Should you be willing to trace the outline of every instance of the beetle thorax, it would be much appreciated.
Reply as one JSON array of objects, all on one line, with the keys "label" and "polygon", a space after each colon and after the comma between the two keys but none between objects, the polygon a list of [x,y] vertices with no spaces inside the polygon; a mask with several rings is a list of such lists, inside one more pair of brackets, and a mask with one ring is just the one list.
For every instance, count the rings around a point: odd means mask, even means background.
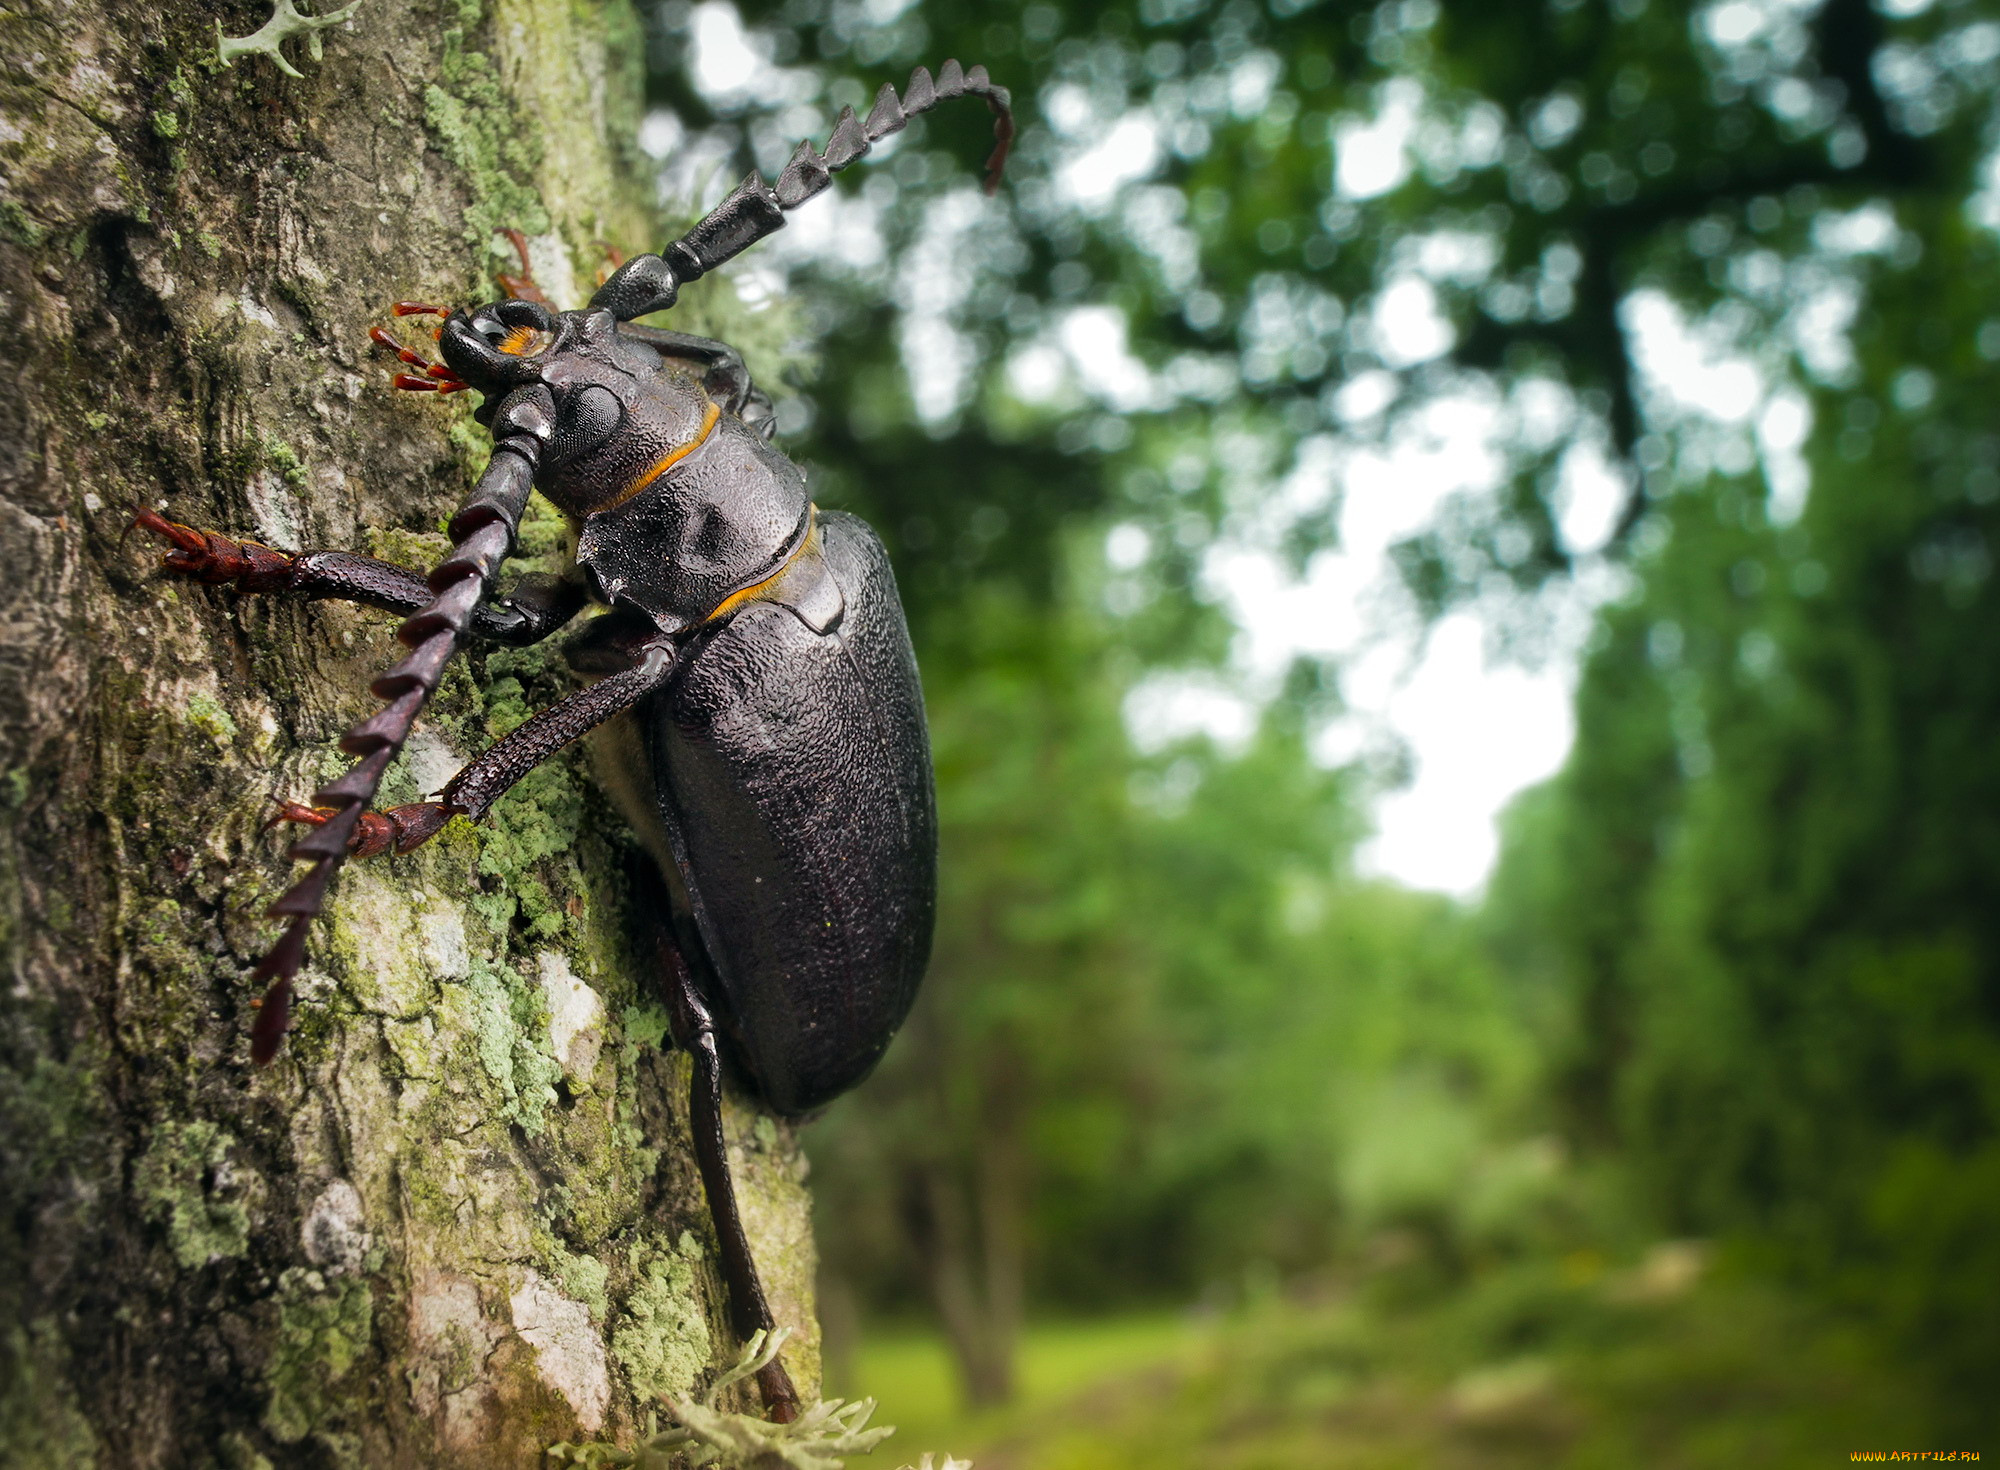
[{"label": "beetle thorax", "polygon": [[661,479],[667,470],[698,448],[714,429],[721,412],[688,366],[665,361],[655,351],[613,339],[611,352],[595,346],[560,347],[549,353],[538,377],[554,398],[555,422],[537,478],[538,486],[564,511],[577,519],[624,503]]}]

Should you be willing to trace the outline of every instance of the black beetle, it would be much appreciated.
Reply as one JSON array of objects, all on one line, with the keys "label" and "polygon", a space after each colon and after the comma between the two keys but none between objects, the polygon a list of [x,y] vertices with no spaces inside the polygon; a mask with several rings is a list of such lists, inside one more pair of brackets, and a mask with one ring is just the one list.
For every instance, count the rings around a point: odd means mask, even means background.
[{"label": "black beetle", "polygon": [[[777,1113],[804,1115],[856,1084],[873,1068],[910,1007],[929,954],[935,898],[936,836],[932,777],[917,670],[887,556],[864,521],[811,505],[803,473],[771,445],[772,407],[727,345],[630,321],[674,305],[678,290],[768,234],[877,140],[945,97],[980,96],[997,116],[986,187],[996,185],[1013,131],[1006,90],[948,61],[935,78],[919,67],[901,99],[885,84],[865,121],[845,108],[822,155],[802,142],[773,187],[754,173],[678,242],[620,265],[582,311],[554,312],[525,278],[513,298],[463,311],[398,302],[397,315],[441,315],[441,365],[372,333],[423,375],[398,374],[399,388],[486,395],[475,415],[496,446],[476,489],[449,524],[453,549],[429,576],[360,555],[323,551],[287,554],[139,512],[135,524],[169,539],[168,570],[246,591],[349,600],[408,615],[397,632],[410,654],[370,687],[385,706],[340,742],[358,760],[343,777],[279,815],[314,827],[290,852],[313,867],[271,907],[288,927],[255,972],[270,984],[253,1027],[252,1058],[265,1064],[281,1045],[309,925],[345,857],[414,849],[459,814],[476,818],[533,766],[600,725],[615,795],[659,867],[638,877],[641,910],[649,908],[678,1042],[693,1055],[693,1135],[740,1338],[774,1325],[737,1212],[720,1126],[722,1047]],[[460,771],[436,800],[375,813],[366,809],[448,661],[471,636],[525,644],[548,636],[594,601],[608,606],[568,647],[570,665],[597,682],[534,717]],[[488,600],[532,488],[539,488],[578,528],[574,571]],[[775,1360],[758,1376],[767,1408],[779,1420],[796,1416],[796,1392]]]}]

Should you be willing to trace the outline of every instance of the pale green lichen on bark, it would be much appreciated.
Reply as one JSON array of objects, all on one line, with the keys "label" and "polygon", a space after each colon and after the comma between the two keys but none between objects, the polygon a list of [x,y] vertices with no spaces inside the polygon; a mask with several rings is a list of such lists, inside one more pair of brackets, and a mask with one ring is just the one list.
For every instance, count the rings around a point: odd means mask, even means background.
[{"label": "pale green lichen on bark", "polygon": [[206,734],[220,746],[227,747],[235,742],[239,733],[237,725],[224,706],[214,698],[206,694],[198,692],[189,696],[184,707],[184,716],[189,724]]},{"label": "pale green lichen on bark", "polygon": [[503,90],[490,57],[471,46],[469,37],[484,16],[481,0],[455,0],[456,20],[444,30],[441,80],[425,89],[425,121],[435,137],[462,173],[473,199],[466,211],[465,237],[483,255],[499,231],[513,227],[531,235],[545,233],[551,225],[534,177],[543,153],[539,122],[524,117]]},{"label": "pale green lichen on bark", "polygon": [[641,1049],[657,1049],[662,1045],[670,1030],[670,1019],[664,1007],[648,1002],[639,1002],[624,1008],[621,1013],[620,1026],[625,1039],[634,1055]]},{"label": "pale green lichen on bark", "polygon": [[259,30],[247,37],[231,38],[224,35],[219,22],[216,27],[219,61],[224,66],[232,66],[237,58],[247,55],[266,55],[284,74],[297,78],[303,76],[284,55],[282,46],[285,41],[305,37],[311,58],[316,62],[323,60],[323,47],[320,32],[349,19],[361,2],[356,0],[335,11],[317,17],[298,12],[293,0],[274,0],[273,14]]},{"label": "pale green lichen on bark", "polygon": [[[81,1051],[62,1060],[46,1055],[35,1056],[24,1065],[0,1069],[0,1114],[13,1122],[12,1161],[25,1183],[39,1186],[58,1175],[67,1159],[103,1128],[106,1111],[101,1069],[93,1051]],[[0,932],[0,953],[5,953],[11,936]]]},{"label": "pale green lichen on bark", "polygon": [[544,1229],[537,1232],[536,1243],[542,1264],[567,1295],[586,1304],[594,1322],[603,1323],[609,1310],[608,1293],[609,1272],[606,1264],[595,1257],[571,1252]]},{"label": "pale green lichen on bark", "polygon": [[223,1437],[220,1446],[221,1463],[228,1470],[275,1470],[273,1462],[257,1450],[246,1435],[239,1431],[233,1431]]},{"label": "pale green lichen on bark", "polygon": [[646,1241],[635,1244],[628,1255],[633,1283],[617,1316],[611,1336],[612,1350],[635,1394],[642,1402],[689,1390],[710,1365],[714,1346],[699,1302],[697,1273],[702,1269],[702,1253],[692,1234],[684,1233],[669,1246]]},{"label": "pale green lichen on bark", "polygon": [[306,487],[310,478],[307,467],[297,450],[276,434],[266,431],[259,431],[256,441],[268,465],[295,489]]},{"label": "pale green lichen on bark", "polygon": [[166,1122],[157,1127],[135,1170],[135,1187],[149,1214],[164,1222],[175,1257],[184,1268],[197,1269],[213,1261],[242,1255],[248,1247],[250,1216],[241,1201],[220,1197],[218,1175],[227,1165],[235,1140],[227,1131],[204,1119],[185,1122]]},{"label": "pale green lichen on bark", "polygon": [[20,1464],[33,1464],[37,1470],[97,1470],[102,1463],[100,1442],[70,1389],[65,1360],[67,1356],[57,1324],[48,1318],[12,1325],[0,1334],[0,1409],[0,1455],[12,1449],[21,1453]]},{"label": "pale green lichen on bark", "polygon": [[496,965],[475,959],[465,990],[470,1002],[470,1021],[482,1067],[501,1092],[501,1115],[532,1137],[544,1131],[549,1111],[557,1102],[555,1084],[563,1077],[560,1063],[547,1051],[548,1013],[539,990],[528,985],[510,965]]},{"label": "pale green lichen on bark", "polygon": [[319,1428],[341,1397],[341,1383],[368,1351],[373,1329],[373,1295],[367,1280],[352,1276],[329,1281],[318,1272],[295,1267],[285,1270],[279,1282],[279,1332],[275,1354],[267,1375],[270,1395],[263,1424],[280,1443],[296,1443]]},{"label": "pale green lichen on bark", "polygon": [[[550,1461],[595,1470],[630,1467],[634,1470],[672,1470],[682,1465],[720,1470],[844,1470],[846,1454],[870,1454],[896,1431],[891,1426],[868,1427],[875,1401],[814,1400],[792,1422],[782,1423],[719,1408],[721,1393],[749,1379],[775,1358],[791,1333],[784,1328],[755,1334],[732,1366],[719,1374],[700,1396],[668,1392],[660,1395],[676,1423],[660,1431],[655,1413],[644,1435],[629,1448],[607,1443],[562,1443],[548,1447]],[[969,1463],[947,1458],[941,1470],[973,1470]],[[921,1470],[931,1470],[931,1456],[925,1455]]]}]

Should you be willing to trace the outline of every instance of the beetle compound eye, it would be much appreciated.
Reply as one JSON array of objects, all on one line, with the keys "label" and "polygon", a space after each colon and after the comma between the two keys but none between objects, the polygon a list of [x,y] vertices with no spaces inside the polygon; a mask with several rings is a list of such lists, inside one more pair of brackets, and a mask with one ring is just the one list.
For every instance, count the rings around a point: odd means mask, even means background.
[{"label": "beetle compound eye", "polygon": [[548,347],[552,337],[550,333],[528,325],[520,325],[513,328],[497,339],[490,338],[499,352],[512,356],[529,357],[537,355]]}]

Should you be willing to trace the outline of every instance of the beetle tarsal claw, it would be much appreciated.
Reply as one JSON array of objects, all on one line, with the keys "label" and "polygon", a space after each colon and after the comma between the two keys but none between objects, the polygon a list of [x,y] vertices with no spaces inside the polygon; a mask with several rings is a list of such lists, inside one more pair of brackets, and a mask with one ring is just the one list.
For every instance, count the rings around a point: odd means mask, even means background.
[{"label": "beetle tarsal claw", "polygon": [[164,539],[170,546],[161,556],[161,566],[167,572],[214,585],[234,582],[242,592],[267,592],[285,589],[291,582],[296,560],[292,555],[251,541],[244,541],[173,522],[149,508],[139,509],[125,534],[141,529]]},{"label": "beetle tarsal claw", "polygon": [[[348,855],[361,858],[408,853],[437,834],[461,809],[447,802],[422,802],[392,808],[379,812],[366,809],[359,814],[347,846]],[[278,812],[264,824],[267,831],[283,822],[320,827],[339,814],[338,807],[314,806],[280,799]]]}]

